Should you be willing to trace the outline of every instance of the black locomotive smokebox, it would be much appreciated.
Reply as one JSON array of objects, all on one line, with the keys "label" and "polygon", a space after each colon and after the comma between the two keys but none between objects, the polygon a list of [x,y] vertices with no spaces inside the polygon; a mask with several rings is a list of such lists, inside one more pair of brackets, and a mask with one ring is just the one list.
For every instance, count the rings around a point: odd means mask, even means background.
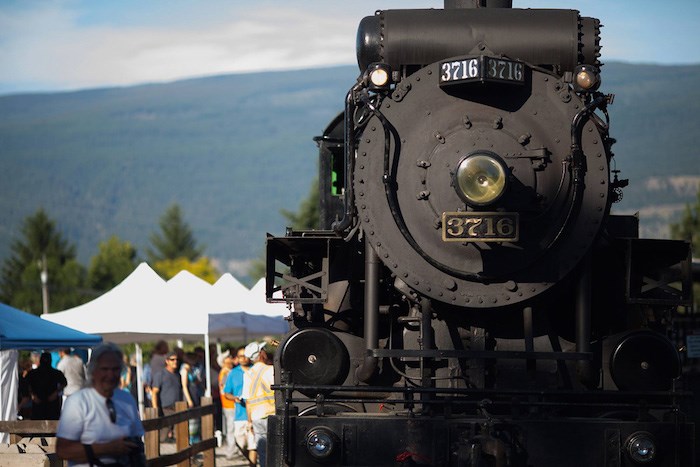
[{"label": "black locomotive smokebox", "polygon": [[287,339],[281,351],[280,359],[282,368],[291,373],[291,383],[301,385],[338,385],[344,382],[348,374],[350,363],[348,351],[342,341],[330,331],[317,328],[301,329]]}]

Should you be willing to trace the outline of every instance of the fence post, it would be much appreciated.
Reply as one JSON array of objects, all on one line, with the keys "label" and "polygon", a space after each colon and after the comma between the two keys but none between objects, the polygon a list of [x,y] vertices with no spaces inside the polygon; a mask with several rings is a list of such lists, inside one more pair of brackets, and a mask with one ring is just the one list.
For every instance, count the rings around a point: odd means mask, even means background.
[{"label": "fence post", "polygon": [[[214,417],[212,413],[201,417],[201,437],[202,441],[214,438]],[[204,467],[214,467],[215,463],[215,448],[203,452],[204,457],[203,462]],[[201,397],[201,406],[212,406],[212,397]]]},{"label": "fence post", "polygon": [[[175,429],[176,451],[179,452],[185,449],[189,446],[189,424],[188,420],[185,420],[176,424]],[[183,401],[179,401],[175,403],[175,412],[178,413],[188,410],[187,402]],[[178,464],[178,467],[190,467],[190,460],[188,459]]]},{"label": "fence post", "polygon": [[[153,459],[159,457],[160,453],[159,434],[160,430],[156,429],[157,430],[146,431],[144,436],[145,454],[147,459]],[[144,408],[144,419],[147,420],[158,418],[158,410],[152,407]]]}]

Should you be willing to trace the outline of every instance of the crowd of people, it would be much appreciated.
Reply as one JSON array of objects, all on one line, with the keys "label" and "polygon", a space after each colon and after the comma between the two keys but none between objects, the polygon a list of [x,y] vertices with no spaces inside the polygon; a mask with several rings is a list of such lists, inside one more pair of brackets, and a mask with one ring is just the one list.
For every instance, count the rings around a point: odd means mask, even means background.
[{"label": "crowd of people", "polygon": [[237,348],[234,352],[224,356],[223,367],[219,375],[220,394],[224,417],[223,422],[226,435],[226,458],[231,459],[237,449],[254,466],[258,461],[262,467],[266,465],[265,452],[267,441],[267,417],[275,412],[274,395],[271,387],[274,382],[273,366],[267,351],[265,342],[252,342],[246,346]]},{"label": "crowd of people", "polygon": [[[144,462],[142,437],[144,433],[136,403],[137,385],[135,363],[117,345],[106,343],[94,349],[87,364],[69,349],[60,349],[58,361],[53,365],[51,353],[41,354],[36,365],[22,363],[20,369],[19,414],[33,419],[58,420],[56,452],[72,466],[109,464],[118,465],[140,465]],[[216,410],[216,425],[225,437],[224,451],[227,459],[242,455],[252,467],[258,464],[264,467],[268,416],[274,413],[274,394],[271,388],[274,376],[269,343],[262,341],[224,351],[212,365],[212,393]],[[179,348],[170,349],[166,341],[160,341],[155,346],[150,360],[143,368],[143,382],[146,406],[156,408],[160,417],[174,413],[176,402],[185,401],[189,408],[199,406],[206,387],[204,348],[198,347],[187,353]],[[193,418],[189,426],[190,443],[199,442],[199,422]],[[160,442],[174,442],[174,427],[165,427],[160,432]]]}]

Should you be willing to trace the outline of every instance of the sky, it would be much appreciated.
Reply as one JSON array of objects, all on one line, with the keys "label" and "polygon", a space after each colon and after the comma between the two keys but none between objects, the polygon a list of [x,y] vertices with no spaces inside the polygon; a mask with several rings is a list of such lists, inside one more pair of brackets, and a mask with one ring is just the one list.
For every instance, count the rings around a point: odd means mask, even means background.
[{"label": "sky", "polygon": [[[359,20],[379,9],[414,8],[443,8],[443,0],[254,0],[0,0],[0,95],[40,91],[63,91],[99,87],[120,86],[230,73],[314,68],[355,63],[355,36]],[[603,61],[667,64],[700,64],[700,0],[578,0],[512,0],[515,8],[563,8],[579,10],[582,15],[599,18],[604,26],[602,31]]]}]

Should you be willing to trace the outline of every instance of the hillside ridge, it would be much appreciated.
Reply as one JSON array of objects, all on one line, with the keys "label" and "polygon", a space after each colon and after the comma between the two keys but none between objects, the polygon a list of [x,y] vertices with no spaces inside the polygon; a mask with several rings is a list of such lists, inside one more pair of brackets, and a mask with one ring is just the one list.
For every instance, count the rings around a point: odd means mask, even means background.
[{"label": "hillside ridge", "polygon": [[[143,257],[149,234],[157,230],[158,220],[169,205],[177,201],[207,255],[219,261],[221,272],[229,271],[242,278],[248,260],[262,253],[266,232],[282,234],[286,225],[279,209],[295,211],[316,174],[317,150],[313,140],[342,108],[345,94],[356,78],[357,67],[342,66],[321,69],[226,75],[189,79],[165,83],[53,93],[12,94],[0,97],[0,215],[0,260],[8,256],[10,243],[19,237],[22,220],[43,206],[70,242],[76,244],[80,261],[86,264],[97,251],[97,243],[114,234],[133,243]],[[615,164],[631,182],[615,212],[641,212],[644,233],[667,236],[667,223],[678,218],[686,202],[693,202],[700,178],[698,120],[700,113],[700,65],[672,66],[607,63],[603,69],[603,91],[617,94],[611,109],[611,135],[617,139]]]}]

